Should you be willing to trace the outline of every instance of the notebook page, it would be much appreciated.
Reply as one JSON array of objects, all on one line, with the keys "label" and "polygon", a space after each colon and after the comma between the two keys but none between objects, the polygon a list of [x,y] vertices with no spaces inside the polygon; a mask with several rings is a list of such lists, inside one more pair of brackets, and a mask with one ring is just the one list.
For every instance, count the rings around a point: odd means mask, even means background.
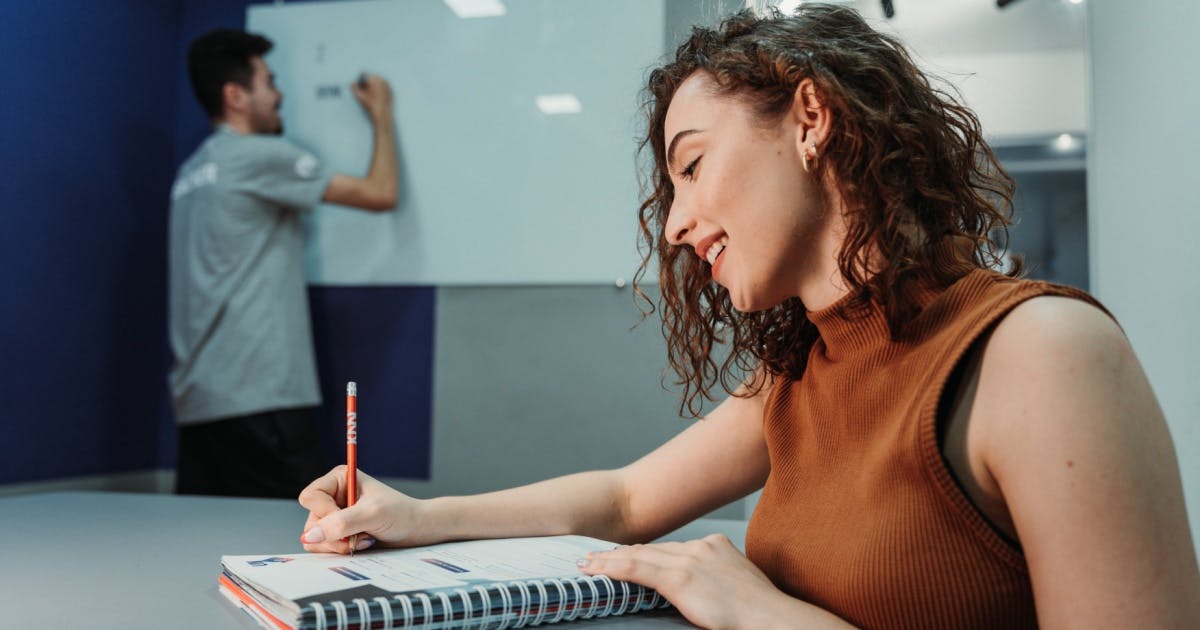
[{"label": "notebook page", "polygon": [[271,556],[224,556],[221,561],[227,570],[260,589],[286,600],[296,600],[368,585],[394,593],[479,584],[501,581],[546,578],[576,578],[581,576],[575,562],[589,551],[611,549],[614,543],[580,536],[548,537],[469,541],[418,548],[370,551],[351,556],[332,554],[287,554]]}]

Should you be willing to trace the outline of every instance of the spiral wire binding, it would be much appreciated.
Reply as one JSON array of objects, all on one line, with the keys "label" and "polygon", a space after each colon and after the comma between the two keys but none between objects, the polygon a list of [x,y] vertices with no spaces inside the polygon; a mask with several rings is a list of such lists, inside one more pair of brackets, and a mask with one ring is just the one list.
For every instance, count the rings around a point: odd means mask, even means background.
[{"label": "spiral wire binding", "polygon": [[378,618],[383,627],[428,630],[454,629],[471,630],[501,630],[614,615],[667,606],[668,602],[655,591],[623,581],[616,582],[606,576],[514,581],[429,593],[420,591],[392,596],[390,600],[384,597],[356,598],[349,601],[333,601],[324,605],[314,602],[307,605],[312,613],[311,625],[302,619],[301,627],[328,630],[371,629]]}]

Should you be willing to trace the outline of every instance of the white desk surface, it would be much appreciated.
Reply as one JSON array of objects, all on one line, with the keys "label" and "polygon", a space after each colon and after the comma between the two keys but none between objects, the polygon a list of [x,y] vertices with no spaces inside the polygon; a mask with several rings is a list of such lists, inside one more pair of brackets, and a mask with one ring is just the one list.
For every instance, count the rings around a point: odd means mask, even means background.
[{"label": "white desk surface", "polygon": [[[54,492],[0,498],[0,625],[9,628],[70,628],[138,630],[156,628],[258,628],[252,620],[218,594],[217,585],[221,555],[303,552],[298,539],[307,513],[293,500],[256,499],[92,492]],[[553,627],[577,625],[623,629],[691,627],[676,614],[641,614],[549,626]],[[666,536],[663,540],[685,540],[716,532],[726,534],[741,548],[747,524],[741,521],[702,519]]]}]

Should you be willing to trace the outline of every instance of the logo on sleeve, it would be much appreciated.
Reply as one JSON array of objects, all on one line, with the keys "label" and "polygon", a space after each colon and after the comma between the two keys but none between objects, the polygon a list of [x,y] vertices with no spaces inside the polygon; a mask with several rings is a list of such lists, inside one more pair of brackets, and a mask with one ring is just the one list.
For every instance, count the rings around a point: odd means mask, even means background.
[{"label": "logo on sleeve", "polygon": [[318,165],[316,158],[312,154],[305,153],[298,158],[294,166],[295,171],[298,176],[305,179],[311,178],[316,172]]},{"label": "logo on sleeve", "polygon": [[209,162],[200,165],[194,169],[180,175],[173,185],[171,193],[172,200],[178,199],[198,188],[217,183],[218,168],[216,164]]}]

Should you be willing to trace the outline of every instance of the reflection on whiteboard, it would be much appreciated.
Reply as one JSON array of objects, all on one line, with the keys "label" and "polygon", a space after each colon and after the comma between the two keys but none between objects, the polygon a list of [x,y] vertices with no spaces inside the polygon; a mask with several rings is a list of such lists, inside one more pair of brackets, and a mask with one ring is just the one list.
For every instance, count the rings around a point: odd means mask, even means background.
[{"label": "reflection on whiteboard", "polygon": [[324,205],[311,216],[306,262],[312,284],[604,284],[631,277],[638,264],[636,215],[638,194],[634,155],[639,130],[638,98],[646,70],[663,54],[664,0],[506,0],[504,16],[461,19],[442,0],[364,1],[250,6],[247,29],[264,34],[277,44],[267,60],[284,95],[282,111],[287,136],[315,152],[331,171],[363,176],[369,164],[371,129],[347,85],[363,71],[381,74],[392,85],[401,164],[401,199],[396,211],[377,214]]}]

